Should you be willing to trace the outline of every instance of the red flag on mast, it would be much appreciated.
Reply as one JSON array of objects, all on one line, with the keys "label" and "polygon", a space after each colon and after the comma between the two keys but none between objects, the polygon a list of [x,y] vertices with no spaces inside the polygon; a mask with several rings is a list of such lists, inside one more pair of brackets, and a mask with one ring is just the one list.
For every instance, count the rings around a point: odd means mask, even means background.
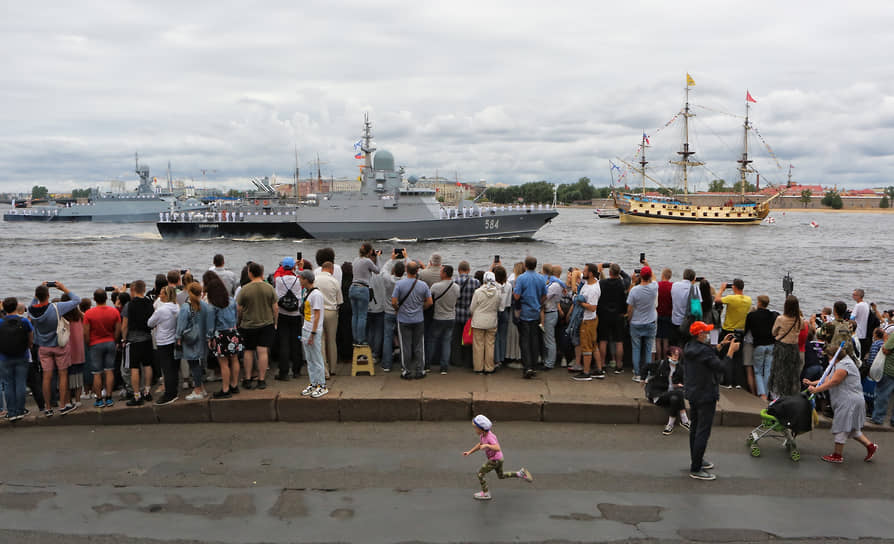
[{"label": "red flag on mast", "polygon": [[746,101],[754,103],[758,102],[750,95],[750,92],[746,90]]}]

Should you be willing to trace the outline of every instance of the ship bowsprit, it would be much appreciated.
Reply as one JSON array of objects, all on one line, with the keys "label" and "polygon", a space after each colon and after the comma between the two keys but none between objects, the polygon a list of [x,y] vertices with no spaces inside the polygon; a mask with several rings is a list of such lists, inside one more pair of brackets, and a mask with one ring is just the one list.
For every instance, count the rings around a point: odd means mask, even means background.
[{"label": "ship bowsprit", "polygon": [[559,214],[555,209],[529,210],[523,211],[446,219],[426,219],[395,221],[356,220],[320,221],[283,220],[277,221],[244,219],[235,221],[164,221],[157,224],[159,232],[164,239],[189,238],[223,238],[272,237],[298,239],[341,239],[376,240],[393,238],[423,240],[475,239],[486,238],[529,238]]}]

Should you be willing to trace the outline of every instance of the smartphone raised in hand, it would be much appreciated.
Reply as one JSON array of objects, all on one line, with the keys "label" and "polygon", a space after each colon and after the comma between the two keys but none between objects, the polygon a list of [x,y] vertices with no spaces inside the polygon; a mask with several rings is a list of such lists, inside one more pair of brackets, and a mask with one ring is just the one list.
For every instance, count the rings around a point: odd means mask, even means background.
[{"label": "smartphone raised in hand", "polygon": [[49,281],[45,283],[48,288],[52,288],[56,287],[56,282],[54,281]]}]

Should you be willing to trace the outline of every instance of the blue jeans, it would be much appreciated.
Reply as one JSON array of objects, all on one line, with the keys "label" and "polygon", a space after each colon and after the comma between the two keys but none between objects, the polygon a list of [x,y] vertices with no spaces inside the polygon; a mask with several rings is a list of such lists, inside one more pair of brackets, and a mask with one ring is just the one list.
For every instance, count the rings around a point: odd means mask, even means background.
[{"label": "blue jeans", "polygon": [[[877,424],[883,424],[885,418],[887,414],[888,404],[891,396],[894,391],[894,377],[883,375],[882,379],[876,384],[874,407],[871,420]],[[894,425],[894,419],[892,419],[892,425]]]},{"label": "blue jeans", "polygon": [[773,345],[754,346],[752,360],[756,386],[758,396],[763,396],[768,394],[767,388],[773,360]]},{"label": "blue jeans", "polygon": [[26,382],[28,374],[28,364],[24,358],[10,359],[0,363],[0,379],[4,383],[5,391],[4,390],[8,416],[12,417],[20,415],[24,415],[26,394]]},{"label": "blue jeans", "polygon": [[502,363],[505,359],[509,318],[509,310],[498,312],[498,323],[495,341],[494,356],[494,360],[495,364]]},{"label": "blue jeans", "polygon": [[[312,335],[304,331],[301,340],[303,346],[304,354],[307,365],[310,384],[325,386],[326,382],[325,375],[325,366],[323,361],[322,348],[322,337],[320,334]],[[308,342],[311,337],[315,340],[310,345]]]},{"label": "blue jeans", "polygon": [[448,370],[451,352],[451,344],[454,321],[452,318],[447,320],[432,320],[431,327],[426,333],[427,366],[431,368],[437,363],[442,371]]},{"label": "blue jeans", "polygon": [[635,377],[640,375],[641,364],[647,365],[651,362],[652,351],[657,330],[657,322],[654,321],[646,324],[630,324],[630,330],[633,368]]},{"label": "blue jeans", "polygon": [[366,326],[369,301],[369,288],[363,285],[352,284],[349,289],[349,297],[352,313],[351,321],[353,342],[356,344],[362,344],[366,343]]},{"label": "blue jeans", "polygon": [[545,355],[543,363],[544,367],[549,368],[553,368],[556,358],[556,354],[557,348],[555,332],[559,314],[555,311],[544,313],[544,330],[543,335],[544,341]]},{"label": "blue jeans", "polygon": [[384,318],[382,354],[381,362],[383,369],[387,369],[390,370],[392,368],[393,344],[395,334],[395,330],[397,326],[396,318],[396,314],[385,313]]},{"label": "blue jeans", "polygon": [[103,373],[104,371],[113,372],[115,368],[116,346],[115,342],[104,342],[88,347],[88,362],[90,366],[91,372],[94,376]]},{"label": "blue jeans", "polygon": [[188,360],[188,364],[193,381],[194,388],[199,388],[203,386],[203,380],[204,372],[203,363],[204,361],[196,359],[197,360]]},{"label": "blue jeans", "polygon": [[369,343],[374,359],[381,360],[382,352],[384,325],[384,312],[367,313],[366,337]]}]

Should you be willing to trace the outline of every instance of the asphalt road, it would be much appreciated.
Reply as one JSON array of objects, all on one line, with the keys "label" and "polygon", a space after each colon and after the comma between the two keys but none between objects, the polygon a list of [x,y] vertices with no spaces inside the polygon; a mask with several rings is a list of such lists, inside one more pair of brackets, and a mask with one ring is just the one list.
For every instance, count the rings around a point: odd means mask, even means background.
[{"label": "asphalt road", "polygon": [[862,462],[863,448],[854,442],[845,449],[846,464],[833,467],[817,459],[831,449],[831,435],[821,429],[799,438],[803,459],[794,464],[780,445],[767,442],[761,458],[752,458],[745,446],[746,428],[715,428],[707,456],[717,465],[714,483],[688,479],[688,439],[682,428],[669,437],[660,435],[660,427],[498,422],[495,428],[505,452],[507,469],[524,465],[534,474],[535,483],[489,478],[493,500],[484,504],[472,499],[483,454],[466,459],[461,453],[477,442],[471,423],[415,423],[154,425],[143,427],[39,427],[5,430],[0,435],[0,541],[32,543],[277,542],[649,542],[755,542],[776,540],[836,542],[840,539],[885,539],[894,535],[893,433],[871,436],[882,448],[873,463]]}]

